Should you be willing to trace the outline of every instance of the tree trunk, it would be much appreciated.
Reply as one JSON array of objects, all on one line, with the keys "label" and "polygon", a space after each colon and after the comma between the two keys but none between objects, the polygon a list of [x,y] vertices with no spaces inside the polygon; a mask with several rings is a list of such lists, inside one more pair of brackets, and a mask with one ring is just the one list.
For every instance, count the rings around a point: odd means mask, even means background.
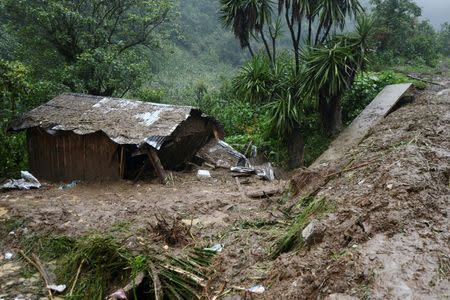
[{"label": "tree trunk", "polygon": [[293,169],[298,168],[302,166],[304,162],[304,139],[299,127],[297,126],[286,138],[286,142],[288,153],[288,168]]},{"label": "tree trunk", "polygon": [[342,121],[342,108],[341,101],[340,97],[334,97],[328,102],[325,97],[320,97],[319,104],[319,110],[322,124],[325,130],[329,135],[333,137],[337,135],[341,131],[343,126]]}]

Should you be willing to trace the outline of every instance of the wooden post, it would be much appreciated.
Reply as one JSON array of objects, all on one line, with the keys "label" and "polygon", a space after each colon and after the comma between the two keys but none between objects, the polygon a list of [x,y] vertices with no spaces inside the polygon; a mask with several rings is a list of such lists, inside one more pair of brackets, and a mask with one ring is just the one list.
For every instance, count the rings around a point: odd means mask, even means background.
[{"label": "wooden post", "polygon": [[220,138],[220,136],[217,128],[213,123],[213,128],[212,128],[214,135],[216,141],[219,142]]},{"label": "wooden post", "polygon": [[119,159],[120,163],[120,167],[119,171],[121,179],[124,179],[125,165],[124,148],[123,144],[121,147],[120,145],[120,157]]},{"label": "wooden post", "polygon": [[166,174],[164,169],[161,163],[156,151],[152,148],[146,148],[146,151],[150,161],[152,164],[162,184],[166,184]]}]

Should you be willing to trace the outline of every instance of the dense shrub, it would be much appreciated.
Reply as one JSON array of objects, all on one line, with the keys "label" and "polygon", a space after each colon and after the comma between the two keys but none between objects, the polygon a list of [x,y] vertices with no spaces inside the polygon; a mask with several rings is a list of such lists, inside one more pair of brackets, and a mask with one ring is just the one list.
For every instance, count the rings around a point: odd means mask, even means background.
[{"label": "dense shrub", "polygon": [[22,113],[48,100],[63,91],[63,86],[51,82],[43,81],[34,81],[30,75],[31,71],[29,67],[21,63],[15,62],[9,62],[0,60],[0,93],[1,97],[0,126],[0,180],[18,175],[19,171],[27,168],[27,151],[25,133],[16,134],[8,133],[7,130],[11,122]]},{"label": "dense shrub", "polygon": [[[377,95],[386,85],[409,82],[411,82],[412,80],[404,75],[393,71],[385,71],[380,73],[373,72],[369,72],[361,74],[357,77],[350,91],[345,96],[343,100],[343,122],[347,125],[353,121],[361,112]],[[413,82],[417,88],[424,89],[424,85],[422,82],[414,81]]]}]

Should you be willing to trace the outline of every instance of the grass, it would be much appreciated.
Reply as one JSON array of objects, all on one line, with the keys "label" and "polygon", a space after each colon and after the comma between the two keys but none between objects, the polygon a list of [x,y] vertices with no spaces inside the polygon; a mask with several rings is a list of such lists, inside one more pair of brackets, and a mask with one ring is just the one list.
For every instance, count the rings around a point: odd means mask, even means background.
[{"label": "grass", "polygon": [[274,258],[278,257],[280,254],[296,249],[303,247],[304,242],[301,235],[302,230],[306,227],[312,218],[320,218],[321,215],[331,210],[332,206],[324,197],[320,198],[310,197],[305,197],[300,200],[299,205],[303,207],[301,213],[297,215],[292,223],[289,228],[287,232],[275,245],[271,255],[273,259]]},{"label": "grass", "polygon": [[[145,276],[141,286],[134,289],[129,296],[135,299],[148,298],[152,300],[156,292],[165,299],[200,299],[207,281],[209,270],[216,253],[211,251],[198,248],[190,249],[177,256],[159,252],[150,247],[141,253],[134,253],[124,246],[122,241],[117,239],[117,235],[108,232],[103,234],[94,233],[75,239],[64,236],[40,235],[31,235],[22,239],[21,244],[22,249],[28,253],[33,252],[45,262],[53,261],[56,268],[57,282],[67,284],[65,299],[103,299],[111,292],[126,285],[134,280],[141,271]],[[122,225],[118,229],[125,229]],[[117,231],[116,227],[112,230]]]},{"label": "grass", "polygon": [[21,241],[22,248],[26,254],[32,252],[37,254],[41,258],[46,261],[50,261],[62,257],[72,249],[76,241],[66,236],[58,235],[49,235],[51,234],[41,235],[33,234],[24,237]]},{"label": "grass", "polygon": [[77,240],[74,246],[69,253],[64,256],[58,264],[62,266],[57,270],[57,274],[60,281],[65,283],[69,286],[72,286],[77,278],[76,274],[80,268],[79,280],[76,282],[74,292],[69,299],[102,299],[105,295],[108,288],[111,284],[119,284],[127,279],[129,274],[125,271],[129,265],[128,260],[129,254],[127,250],[121,247],[119,243],[110,236],[93,234]]}]

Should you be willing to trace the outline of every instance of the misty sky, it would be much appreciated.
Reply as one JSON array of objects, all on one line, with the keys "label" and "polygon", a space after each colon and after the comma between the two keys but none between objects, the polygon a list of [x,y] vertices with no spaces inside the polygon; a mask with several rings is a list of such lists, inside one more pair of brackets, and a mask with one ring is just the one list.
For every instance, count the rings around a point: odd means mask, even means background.
[{"label": "misty sky", "polygon": [[432,24],[437,27],[441,24],[445,22],[450,22],[450,0],[416,0],[416,2],[423,10],[423,16],[427,19],[429,19]]},{"label": "misty sky", "polygon": [[[436,28],[440,28],[440,25],[445,22],[450,22],[450,0],[414,0],[422,9],[422,13],[424,18],[429,20]],[[366,0],[362,2],[370,2]]]}]

